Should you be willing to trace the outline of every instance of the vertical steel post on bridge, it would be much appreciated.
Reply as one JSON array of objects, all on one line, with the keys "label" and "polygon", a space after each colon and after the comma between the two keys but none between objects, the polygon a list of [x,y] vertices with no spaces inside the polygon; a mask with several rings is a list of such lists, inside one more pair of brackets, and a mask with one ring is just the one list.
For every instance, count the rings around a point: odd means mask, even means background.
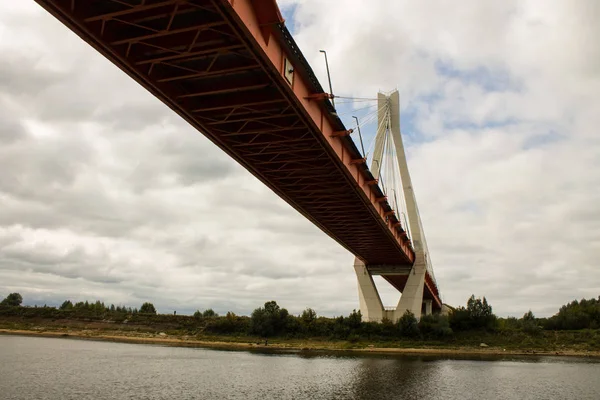
[{"label": "vertical steel post on bridge", "polygon": [[[403,192],[405,200],[409,227],[415,255],[415,261],[406,278],[406,282],[399,301],[395,310],[386,310],[383,305],[368,265],[356,257],[354,265],[358,283],[358,288],[361,313],[364,321],[381,321],[384,317],[394,322],[401,318],[408,310],[419,320],[424,309],[425,315],[432,314],[432,301],[423,299],[425,280],[427,269],[425,249],[423,245],[423,232],[408,167],[400,130],[400,108],[398,91],[394,91],[390,96],[378,93],[378,126],[373,157],[371,164],[371,170],[376,179],[380,177],[381,165],[386,135],[388,131],[395,147]],[[391,271],[403,269],[393,266],[388,266]],[[386,275],[380,271],[380,275]]]}]

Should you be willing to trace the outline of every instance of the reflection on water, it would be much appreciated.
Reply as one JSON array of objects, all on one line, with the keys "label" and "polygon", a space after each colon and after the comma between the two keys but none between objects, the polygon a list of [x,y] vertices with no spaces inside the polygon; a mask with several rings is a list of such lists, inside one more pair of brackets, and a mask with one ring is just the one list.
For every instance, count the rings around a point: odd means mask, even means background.
[{"label": "reflection on water", "polygon": [[496,360],[462,360],[425,357],[283,354],[272,354],[180,348],[60,339],[0,336],[0,399],[307,399],[527,399],[600,399],[600,363],[593,360],[561,358],[519,358]]}]

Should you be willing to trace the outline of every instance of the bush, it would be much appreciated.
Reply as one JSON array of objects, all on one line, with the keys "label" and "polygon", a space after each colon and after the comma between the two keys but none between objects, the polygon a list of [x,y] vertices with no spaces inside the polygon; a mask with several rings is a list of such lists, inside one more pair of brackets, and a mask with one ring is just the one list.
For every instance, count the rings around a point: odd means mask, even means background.
[{"label": "bush", "polygon": [[205,318],[209,318],[218,317],[218,314],[211,308],[209,308],[202,313],[202,317]]},{"label": "bush", "polygon": [[378,328],[379,328],[380,335],[384,337],[394,337],[398,335],[399,334],[398,330],[394,324],[390,319],[384,317],[381,322],[382,323],[377,324],[378,323],[367,323],[370,324],[376,324]]},{"label": "bush", "polygon": [[423,316],[419,322],[418,326],[420,331],[424,336],[429,337],[440,338],[452,336],[453,332],[450,327],[450,323],[448,317],[437,314],[433,314],[431,315]]},{"label": "bush", "polygon": [[224,334],[242,334],[247,333],[249,326],[249,321],[248,317],[240,317],[232,312],[228,312],[225,317],[216,317],[210,318],[206,325],[206,331],[215,333]]},{"label": "bush", "polygon": [[356,343],[360,341],[360,336],[356,334],[350,334],[347,339],[350,343]]},{"label": "bush", "polygon": [[361,327],[362,317],[360,310],[359,311],[353,310],[353,311],[348,317],[345,322],[352,329],[357,329]]},{"label": "bush", "polygon": [[524,332],[532,335],[536,335],[542,332],[542,328],[538,324],[536,319],[534,315],[530,309],[527,313],[525,313],[520,322],[521,324],[521,328]]},{"label": "bush", "polygon": [[516,330],[521,329],[522,325],[521,323],[517,318],[513,317],[509,317],[505,318],[499,318],[498,321],[498,329],[502,331],[512,331]]},{"label": "bush", "polygon": [[401,336],[412,338],[419,336],[420,331],[419,330],[418,322],[414,314],[408,310],[407,310],[398,321],[398,326]]},{"label": "bush", "polygon": [[537,323],[533,322],[525,322],[522,327],[523,332],[527,333],[531,335],[537,335],[541,333],[543,329],[543,328],[537,325]]}]

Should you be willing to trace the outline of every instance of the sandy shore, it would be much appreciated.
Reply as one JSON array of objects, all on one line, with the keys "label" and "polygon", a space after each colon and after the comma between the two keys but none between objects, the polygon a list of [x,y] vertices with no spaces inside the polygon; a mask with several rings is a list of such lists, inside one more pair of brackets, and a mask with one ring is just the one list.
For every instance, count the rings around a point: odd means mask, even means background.
[{"label": "sandy shore", "polygon": [[486,356],[548,356],[589,357],[600,358],[600,351],[577,351],[573,350],[555,351],[521,350],[508,350],[490,347],[478,348],[472,347],[450,348],[385,348],[375,347],[371,345],[364,348],[356,348],[350,349],[324,343],[307,342],[303,343],[272,343],[268,345],[246,342],[232,342],[192,339],[188,337],[162,336],[151,337],[133,336],[128,336],[117,332],[103,333],[95,331],[84,330],[78,331],[24,330],[0,329],[0,334],[9,335],[20,335],[40,337],[80,339],[99,341],[105,341],[140,344],[150,344],[167,346],[207,348],[237,350],[263,350],[289,352],[324,352],[388,354],[411,355],[449,356],[464,357],[475,356],[479,357]]}]

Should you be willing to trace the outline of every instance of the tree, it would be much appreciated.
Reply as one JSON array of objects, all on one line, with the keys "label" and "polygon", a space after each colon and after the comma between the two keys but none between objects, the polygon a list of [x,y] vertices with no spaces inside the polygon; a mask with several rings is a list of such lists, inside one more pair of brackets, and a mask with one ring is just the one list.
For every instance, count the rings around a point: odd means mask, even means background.
[{"label": "tree", "polygon": [[243,323],[245,318],[238,317],[235,313],[231,312],[227,312],[226,316],[222,318],[210,318],[205,322],[205,326],[204,331],[209,332],[223,334],[229,334],[247,332],[247,324]]},{"label": "tree", "polygon": [[212,308],[210,308],[206,310],[202,313],[202,315],[204,318],[218,317],[218,315]]},{"label": "tree", "polygon": [[492,330],[496,329],[497,323],[497,318],[492,311],[492,306],[488,303],[486,298],[477,298],[473,295],[467,300],[467,308],[459,307],[451,313],[450,322],[452,329],[457,330],[485,329]]},{"label": "tree", "polygon": [[588,300],[584,298],[580,301],[575,300],[561,307],[558,313],[546,321],[546,329],[571,330],[586,329],[598,329],[600,326],[600,297],[597,299],[593,298]]},{"label": "tree", "polygon": [[91,304],[90,303],[90,308],[97,313],[102,313],[106,311],[108,311],[107,310],[104,303],[98,300],[95,303]]},{"label": "tree", "polygon": [[525,313],[521,321],[523,331],[530,334],[536,334],[540,333],[541,330],[536,321],[536,319],[534,315],[530,309],[527,313]]},{"label": "tree", "polygon": [[354,309],[352,313],[346,319],[347,324],[351,329],[355,329],[360,328],[362,320],[362,316],[361,311],[357,311]]},{"label": "tree", "polygon": [[398,327],[401,335],[405,337],[415,337],[419,335],[419,329],[418,322],[414,314],[410,310],[406,310],[406,311],[398,321]]},{"label": "tree", "polygon": [[492,308],[487,302],[486,298],[483,296],[483,300],[472,295],[469,299],[467,303],[467,309],[471,318],[476,319],[484,319],[492,315]]},{"label": "tree", "polygon": [[5,299],[0,302],[0,305],[9,306],[19,306],[21,305],[23,300],[22,296],[18,293],[10,293]]},{"label": "tree", "polygon": [[69,300],[65,300],[60,307],[60,310],[70,310],[74,308],[73,303]]},{"label": "tree", "polygon": [[[140,313],[149,314],[157,314],[156,310],[153,304],[148,302],[144,302],[139,311]],[[131,309],[127,310],[131,313],[132,311]]]},{"label": "tree", "polygon": [[524,320],[522,321],[535,321],[535,317],[531,310],[530,310],[526,313],[525,313],[522,319]]},{"label": "tree", "polygon": [[258,308],[254,310],[251,316],[251,324],[250,328],[251,332],[266,337],[273,336],[283,332],[289,315],[287,310],[279,307],[275,301],[270,301],[265,303],[263,307]]},{"label": "tree", "polygon": [[301,317],[300,317],[303,323],[308,326],[312,323],[317,319],[317,315],[315,311],[311,308],[306,308],[302,313]]}]

